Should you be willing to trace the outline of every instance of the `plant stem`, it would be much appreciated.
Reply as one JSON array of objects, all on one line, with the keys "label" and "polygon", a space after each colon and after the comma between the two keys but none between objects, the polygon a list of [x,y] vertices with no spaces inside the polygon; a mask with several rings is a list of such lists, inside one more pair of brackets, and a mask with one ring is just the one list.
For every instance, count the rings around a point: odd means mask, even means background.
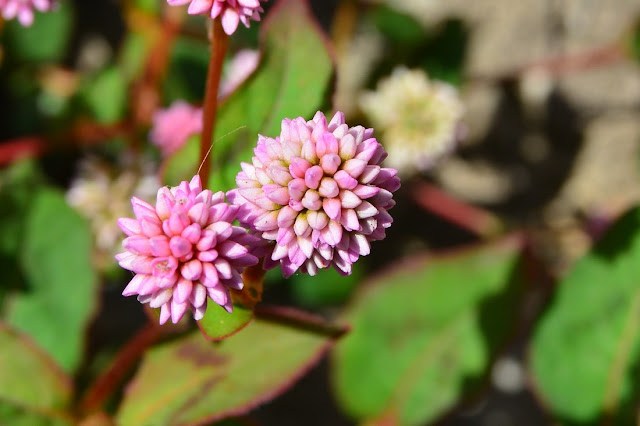
[{"label": "plant stem", "polygon": [[415,202],[424,209],[433,213],[444,219],[465,229],[479,236],[487,238],[497,235],[502,231],[503,226],[497,217],[486,211],[468,204],[460,200],[457,200],[434,185],[423,181],[415,181],[410,183],[410,193]]},{"label": "plant stem", "polygon": [[162,336],[163,332],[162,327],[154,323],[149,323],[134,335],[129,341],[119,352],[106,369],[93,383],[83,396],[79,405],[79,411],[83,414],[88,414],[100,408],[105,401],[117,388],[121,382],[145,351],[149,347]]},{"label": "plant stem", "polygon": [[204,186],[207,186],[211,169],[211,162],[207,158],[212,142],[215,129],[219,86],[223,64],[228,42],[228,35],[224,32],[220,19],[217,19],[209,21],[211,25],[210,60],[208,70],[205,95],[203,107],[203,127],[201,135],[200,152],[200,167],[199,174]]},{"label": "plant stem", "polygon": [[257,305],[254,310],[255,318],[262,320],[281,324],[311,332],[329,337],[333,339],[338,339],[349,331],[349,327],[333,324],[319,316],[315,315],[289,307],[279,306],[271,306]]}]

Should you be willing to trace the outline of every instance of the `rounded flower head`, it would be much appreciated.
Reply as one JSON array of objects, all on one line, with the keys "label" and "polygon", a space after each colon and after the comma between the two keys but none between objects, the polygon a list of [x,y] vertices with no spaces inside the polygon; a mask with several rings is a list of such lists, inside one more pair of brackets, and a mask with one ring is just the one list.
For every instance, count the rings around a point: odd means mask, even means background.
[{"label": "rounded flower head", "polygon": [[338,112],[328,124],[323,113],[318,112],[311,121],[305,121],[302,117],[283,120],[281,134],[276,139],[260,136],[252,164],[242,163],[242,171],[236,177],[238,188],[227,193],[231,202],[242,206],[237,218],[265,239],[275,243],[265,266],[274,266],[279,262],[286,277],[298,270],[314,276],[319,269],[333,266],[344,275],[350,274],[352,265],[360,256],[369,254],[371,241],[383,239],[392,219],[387,211],[396,204],[391,194],[401,186],[396,170],[379,166],[387,154],[372,135],[373,129],[346,126],[343,113]]},{"label": "rounded flower head", "polygon": [[24,26],[29,26],[33,23],[34,17],[34,9],[43,12],[51,10],[55,5],[55,0],[0,0],[0,10],[4,19],[9,20],[17,17],[18,21]]},{"label": "rounded flower head", "polygon": [[140,303],[149,303],[152,308],[161,308],[160,325],[170,319],[176,324],[190,307],[197,321],[204,316],[208,297],[229,312],[233,309],[229,289],[243,289],[241,274],[245,267],[256,264],[259,260],[249,252],[249,247],[259,240],[241,228],[231,224],[236,218],[238,207],[225,203],[223,191],[214,194],[209,190],[203,190],[199,176],[195,176],[190,183],[183,181],[179,186],[171,188],[164,187],[159,190],[155,207],[134,197],[132,203],[136,218],[120,218],[117,223],[127,236],[122,244],[126,251],[115,256],[121,266],[136,274],[122,293],[126,296],[137,294]]},{"label": "rounded flower head", "polygon": [[171,5],[182,5],[189,4],[188,13],[194,15],[207,14],[213,19],[220,17],[223,28],[226,34],[230,35],[234,33],[241,21],[248,28],[251,20],[260,21],[260,13],[265,12],[259,4],[267,0],[166,0]]},{"label": "rounded flower head", "polygon": [[453,149],[464,133],[464,128],[461,122],[464,110],[455,88],[447,83],[436,81],[430,81],[423,71],[398,68],[390,76],[379,83],[376,91],[365,93],[360,100],[360,107],[376,128],[382,131],[386,148],[389,154],[389,164],[400,170],[401,174],[409,174],[417,170],[424,171],[431,167],[436,161]]},{"label": "rounded flower head", "polygon": [[160,148],[164,156],[169,156],[181,148],[191,136],[200,133],[202,129],[202,108],[195,107],[183,101],[175,101],[169,108],[157,110],[153,117],[153,124],[149,136],[152,143]]}]

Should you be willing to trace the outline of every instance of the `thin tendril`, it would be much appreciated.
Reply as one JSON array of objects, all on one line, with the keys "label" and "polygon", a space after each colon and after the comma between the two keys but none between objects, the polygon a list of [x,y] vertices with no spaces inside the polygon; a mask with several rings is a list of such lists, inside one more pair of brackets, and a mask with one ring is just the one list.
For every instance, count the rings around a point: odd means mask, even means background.
[{"label": "thin tendril", "polygon": [[214,145],[217,141],[222,139],[248,126],[244,125],[242,126],[241,126],[214,140],[211,144],[196,173],[197,174],[199,175],[202,167],[204,163],[207,159]]}]

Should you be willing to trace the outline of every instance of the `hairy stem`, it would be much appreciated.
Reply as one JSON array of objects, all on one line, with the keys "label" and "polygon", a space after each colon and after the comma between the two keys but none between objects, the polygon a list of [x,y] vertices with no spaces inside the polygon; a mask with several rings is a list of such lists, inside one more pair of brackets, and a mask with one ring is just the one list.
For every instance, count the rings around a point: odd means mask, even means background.
[{"label": "hairy stem", "polygon": [[217,110],[217,106],[219,87],[223,64],[228,42],[228,36],[223,29],[220,20],[215,20],[209,21],[212,27],[211,34],[211,43],[210,58],[207,76],[206,87],[203,109],[203,127],[201,135],[200,152],[200,168],[199,173],[202,183],[207,187],[211,169],[211,163],[207,158],[212,142],[215,129]]}]

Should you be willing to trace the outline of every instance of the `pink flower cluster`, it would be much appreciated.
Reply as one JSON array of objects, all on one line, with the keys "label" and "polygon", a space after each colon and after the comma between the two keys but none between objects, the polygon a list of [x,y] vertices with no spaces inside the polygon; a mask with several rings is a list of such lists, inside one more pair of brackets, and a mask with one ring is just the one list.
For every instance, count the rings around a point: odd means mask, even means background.
[{"label": "pink flower cluster", "polygon": [[239,208],[225,203],[223,192],[214,193],[202,189],[200,178],[196,175],[189,183],[185,181],[173,188],[163,187],[158,192],[155,207],[135,197],[131,200],[136,218],[120,218],[118,224],[127,237],[122,243],[126,251],[115,256],[120,266],[136,274],[122,293],[126,296],[137,295],[140,303],[148,303],[153,308],[160,308],[160,324],[164,324],[170,318],[176,324],[190,307],[196,321],[204,316],[209,298],[229,312],[233,309],[229,289],[243,289],[241,274],[245,267],[257,264],[258,259],[248,250],[259,242],[258,238],[247,233],[245,229],[232,225]]},{"label": "pink flower cluster", "polygon": [[265,266],[272,266],[279,262],[286,278],[298,270],[314,276],[319,269],[333,266],[344,275],[350,274],[353,263],[370,252],[370,242],[383,239],[392,219],[388,212],[395,204],[391,194],[401,186],[396,170],[379,166],[388,154],[372,135],[374,129],[366,129],[361,126],[349,127],[345,122],[344,115],[338,111],[329,123],[323,113],[318,112],[310,122],[301,117],[283,120],[280,136],[275,138],[260,136],[252,164],[242,163],[242,171],[236,177],[237,188],[227,194],[231,202],[242,207],[238,215],[240,222],[265,239],[275,243]]},{"label": "pink flower cluster", "polygon": [[149,137],[152,143],[159,147],[165,157],[174,153],[180,149],[192,135],[202,132],[203,116],[202,108],[193,106],[184,101],[175,101],[169,108],[157,110],[153,117],[153,123]]},{"label": "pink flower cluster", "polygon": [[10,20],[17,17],[18,21],[24,26],[30,26],[34,20],[34,9],[43,12],[50,11],[55,5],[55,0],[0,0],[0,10],[4,19]]},{"label": "pink flower cluster", "polygon": [[188,13],[194,15],[207,14],[213,19],[220,17],[223,28],[226,34],[230,35],[234,33],[241,21],[248,28],[251,20],[260,21],[260,14],[264,11],[259,3],[267,1],[265,0],[166,0],[171,5],[182,5],[189,4]]}]

